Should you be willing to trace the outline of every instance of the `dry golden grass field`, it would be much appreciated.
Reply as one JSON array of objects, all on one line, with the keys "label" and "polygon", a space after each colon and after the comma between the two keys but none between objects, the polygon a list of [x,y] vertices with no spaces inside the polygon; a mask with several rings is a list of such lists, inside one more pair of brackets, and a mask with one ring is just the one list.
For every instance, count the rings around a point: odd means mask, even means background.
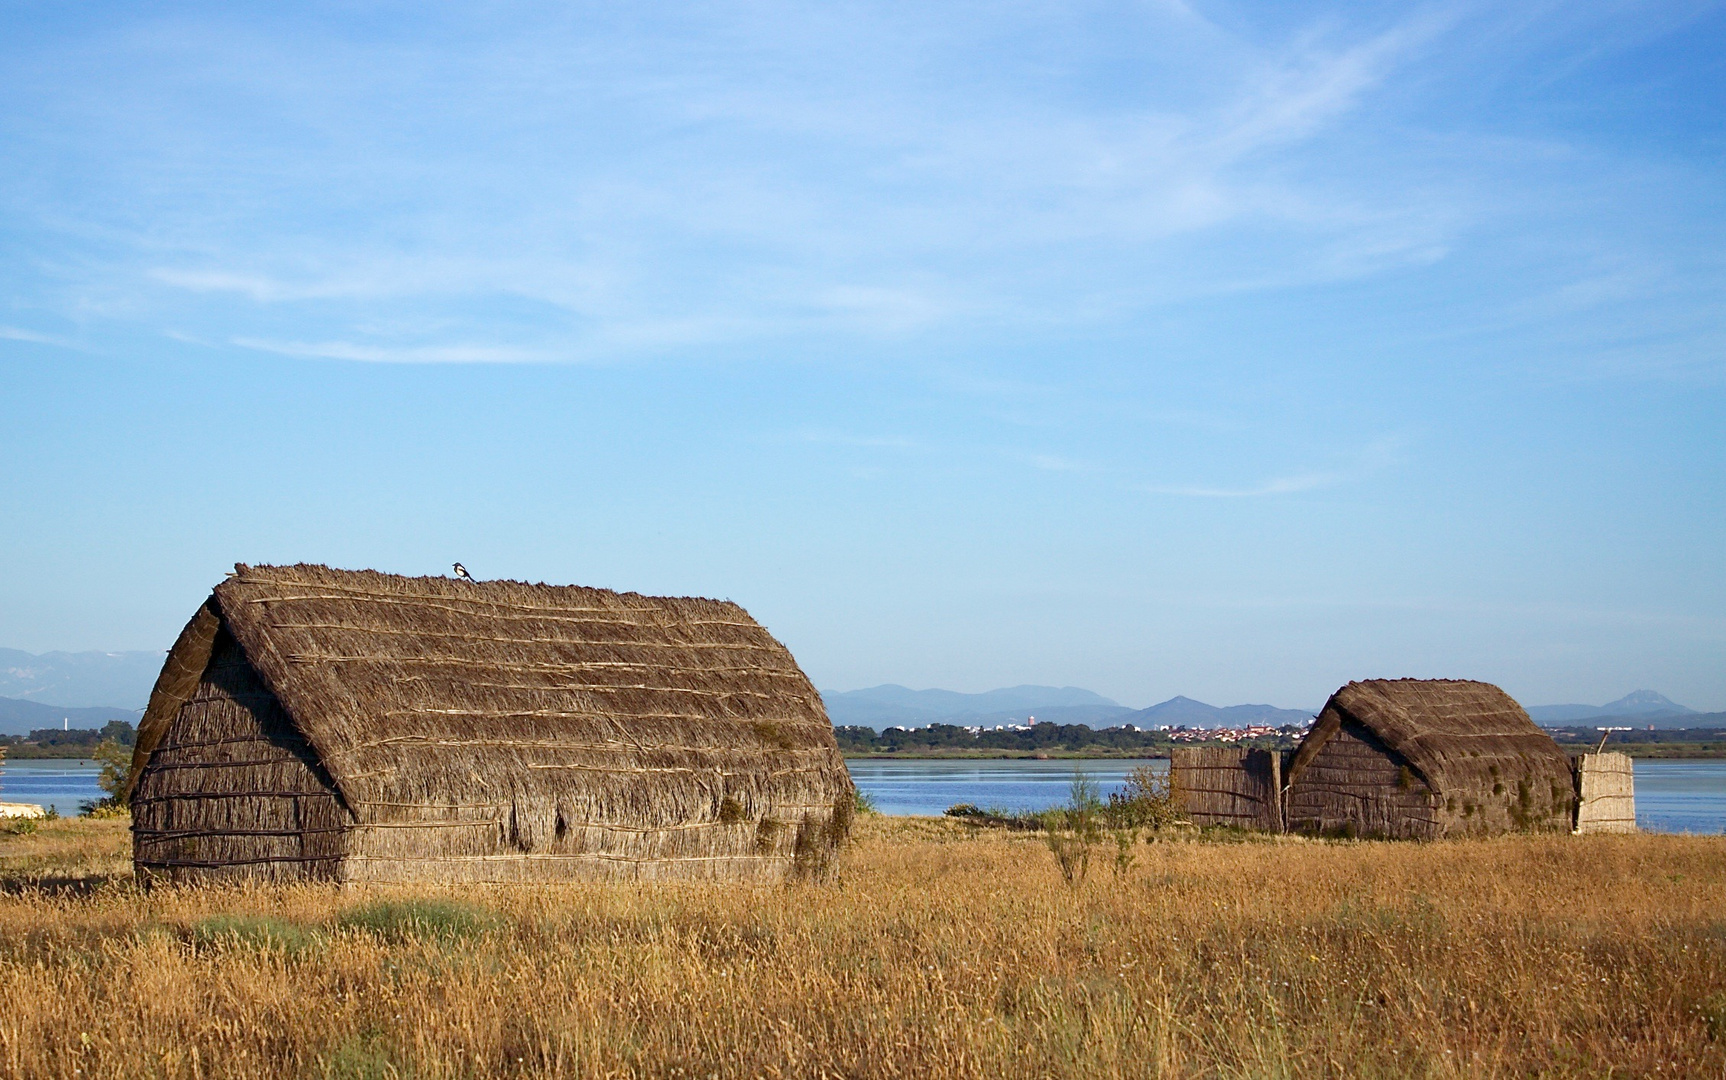
[{"label": "dry golden grass field", "polygon": [[0,832],[0,1075],[24,1077],[941,1076],[1472,1077],[1726,1076],[1726,839],[1664,836],[1515,838],[1439,843],[1173,840],[1135,846],[1134,864],[1118,875],[1108,846],[1078,888],[1067,887],[1037,837],[972,832],[946,820],[864,818],[834,884],[760,887],[594,885],[412,893],[341,893],[319,888],[139,891],[131,884],[125,821],[50,821],[29,836]]}]

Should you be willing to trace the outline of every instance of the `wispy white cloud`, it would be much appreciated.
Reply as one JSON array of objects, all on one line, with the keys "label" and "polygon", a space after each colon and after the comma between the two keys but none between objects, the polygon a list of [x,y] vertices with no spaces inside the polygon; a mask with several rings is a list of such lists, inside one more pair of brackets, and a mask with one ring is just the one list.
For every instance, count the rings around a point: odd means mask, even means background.
[{"label": "wispy white cloud", "polygon": [[236,338],[231,343],[243,348],[290,357],[395,364],[483,364],[545,362],[557,358],[553,353],[487,345],[381,346],[336,341],[315,343]]},{"label": "wispy white cloud", "polygon": [[[195,296],[224,296],[303,312],[325,346],[296,345],[299,354],[438,356],[423,340],[356,345],[357,308],[524,298],[575,317],[559,356],[618,355],[805,333],[905,335],[943,328],[1100,321],[1170,299],[1354,274],[1443,251],[1445,215],[1421,212],[1390,192],[1362,193],[1267,165],[1334,127],[1443,28],[1429,15],[1354,40],[1338,28],[1265,45],[1224,30],[1185,3],[1167,2],[1137,16],[1148,63],[1190,67],[1197,78],[1088,107],[1013,84],[957,46],[967,29],[860,10],[847,23],[786,9],[767,26],[745,11],[707,15],[780,62],[740,70],[676,34],[660,40],[597,22],[575,41],[563,25],[518,36],[501,24],[461,63],[439,74],[438,95],[484,84],[488,101],[534,120],[510,136],[452,128],[415,145],[373,130],[364,102],[380,94],[425,94],[423,58],[404,53],[377,81],[276,44],[234,43],[241,63],[190,68],[192,84],[240,87],[294,116],[318,102],[321,141],[287,148],[239,144],[217,162],[170,132],[130,167],[178,178],[137,237],[145,282]],[[1241,263],[1198,263],[1165,241],[1220,228],[1285,233],[1243,278]],[[1084,47],[1056,15],[1019,15],[1049,21],[1048,58],[1082,71]],[[612,122],[572,105],[568,87],[604,88]],[[282,187],[294,192],[289,219],[268,213]],[[493,359],[543,360],[535,351],[482,350]],[[455,326],[445,352],[472,354]],[[1394,223],[1419,219],[1429,226],[1408,236]],[[365,170],[348,159],[365,147]]]},{"label": "wispy white cloud", "polygon": [[1258,484],[1241,487],[1168,486],[1147,485],[1139,489],[1148,494],[1209,499],[1232,499],[1257,498],[1298,493],[1333,486],[1344,478],[1338,474],[1326,473],[1309,473],[1276,478]]},{"label": "wispy white cloud", "polygon": [[1353,452],[1353,460],[1340,467],[1327,470],[1310,470],[1277,476],[1258,482],[1235,486],[1195,484],[1139,484],[1136,489],[1148,495],[1211,499],[1251,499],[1290,495],[1329,488],[1366,479],[1394,466],[1400,459],[1405,437],[1397,436],[1377,440]]},{"label": "wispy white cloud", "polygon": [[82,351],[83,346],[67,338],[12,326],[0,325],[0,339],[25,342]]}]

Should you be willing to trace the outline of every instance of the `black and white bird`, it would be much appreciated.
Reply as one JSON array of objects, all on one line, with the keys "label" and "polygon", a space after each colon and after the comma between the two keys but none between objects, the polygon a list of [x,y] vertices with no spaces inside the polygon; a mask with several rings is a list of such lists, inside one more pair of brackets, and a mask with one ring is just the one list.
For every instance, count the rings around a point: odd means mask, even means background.
[{"label": "black and white bird", "polygon": [[453,571],[457,577],[470,582],[474,580],[467,570],[460,562],[453,563]]}]

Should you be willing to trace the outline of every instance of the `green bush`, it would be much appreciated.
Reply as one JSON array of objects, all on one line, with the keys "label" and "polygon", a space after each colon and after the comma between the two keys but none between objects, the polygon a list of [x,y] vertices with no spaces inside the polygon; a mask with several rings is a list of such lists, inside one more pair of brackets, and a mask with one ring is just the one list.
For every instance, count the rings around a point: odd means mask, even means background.
[{"label": "green bush", "polygon": [[98,786],[108,797],[102,802],[123,807],[127,804],[118,797],[131,768],[133,752],[131,747],[124,746],[112,738],[106,738],[96,747],[92,754],[93,759],[101,763],[102,767],[98,779]]},{"label": "green bush", "polygon": [[1172,770],[1158,773],[1148,765],[1136,767],[1128,776],[1121,792],[1110,794],[1104,815],[1110,827],[1118,829],[1161,829],[1181,820],[1184,810],[1184,801],[1174,782]]},{"label": "green bush", "polygon": [[1094,849],[1101,840],[1104,805],[1099,796],[1096,782],[1081,771],[1073,777],[1068,807],[1046,812],[1043,816],[1045,843],[1055,858],[1061,874],[1068,885],[1076,886],[1085,879]]},{"label": "green bush", "polygon": [[38,819],[23,817],[9,817],[0,820],[0,831],[5,831],[17,835],[31,835],[38,829]]}]

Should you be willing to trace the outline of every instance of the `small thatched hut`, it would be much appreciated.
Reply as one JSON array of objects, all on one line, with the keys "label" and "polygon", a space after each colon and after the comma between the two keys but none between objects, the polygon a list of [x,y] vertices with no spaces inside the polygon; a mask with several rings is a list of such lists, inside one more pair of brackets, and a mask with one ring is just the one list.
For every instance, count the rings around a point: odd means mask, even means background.
[{"label": "small thatched hut", "polygon": [[1286,769],[1284,812],[1289,831],[1413,838],[1495,833],[1513,830],[1569,830],[1573,821],[1574,793],[1570,760],[1549,735],[1539,729],[1516,702],[1495,685],[1469,681],[1403,679],[1351,682],[1332,695]]},{"label": "small thatched hut", "polygon": [[141,877],[179,880],[482,881],[518,882],[626,877],[772,880],[822,863],[848,826],[855,792],[817,692],[784,647],[735,603],[701,599],[661,598],[587,588],[405,577],[316,566],[239,567],[197,612],[172,649],[141,723],[128,786],[134,813],[135,862]]}]

